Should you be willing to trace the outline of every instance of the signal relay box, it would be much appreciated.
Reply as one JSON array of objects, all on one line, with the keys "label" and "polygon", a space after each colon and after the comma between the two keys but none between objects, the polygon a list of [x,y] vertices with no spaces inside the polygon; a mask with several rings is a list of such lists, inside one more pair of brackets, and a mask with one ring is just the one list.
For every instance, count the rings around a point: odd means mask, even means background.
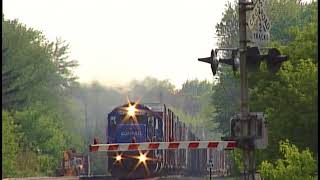
[{"label": "signal relay box", "polygon": [[252,139],[253,141],[254,148],[259,149],[264,149],[267,147],[268,143],[268,139],[267,122],[266,118],[263,112],[250,112],[248,117],[245,119],[241,119],[241,115],[239,113],[231,117],[230,122],[231,139],[239,140],[244,139]]}]

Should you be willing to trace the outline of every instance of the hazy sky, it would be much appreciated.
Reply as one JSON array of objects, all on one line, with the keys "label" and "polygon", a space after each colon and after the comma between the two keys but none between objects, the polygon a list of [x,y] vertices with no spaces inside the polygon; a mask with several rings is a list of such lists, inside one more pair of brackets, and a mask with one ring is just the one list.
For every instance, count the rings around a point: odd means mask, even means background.
[{"label": "hazy sky", "polygon": [[3,12],[6,19],[17,19],[29,27],[42,31],[49,40],[54,40],[57,36],[70,43],[70,58],[78,60],[80,64],[76,71],[82,83],[96,80],[106,85],[121,85],[133,79],[140,80],[147,76],[151,76],[161,79],[168,79],[179,88],[184,81],[195,78],[212,80],[211,65],[199,62],[196,58],[209,56],[210,50],[216,47],[215,26],[221,19],[227,0],[90,0],[3,0]]}]

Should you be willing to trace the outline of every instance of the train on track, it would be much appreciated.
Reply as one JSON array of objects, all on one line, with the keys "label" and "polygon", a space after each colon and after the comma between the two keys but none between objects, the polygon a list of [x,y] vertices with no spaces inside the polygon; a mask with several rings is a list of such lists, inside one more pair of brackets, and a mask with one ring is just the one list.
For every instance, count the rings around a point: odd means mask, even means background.
[{"label": "train on track", "polygon": [[[164,150],[134,151],[108,152],[108,171],[115,177],[122,179],[128,178],[133,179],[156,176],[171,175],[177,174],[182,175],[206,175],[208,172],[208,163],[209,159],[213,160],[212,170],[217,173],[219,172],[223,174],[227,173],[230,167],[227,152],[210,149],[199,149],[195,150],[189,149],[180,149],[178,150]],[[142,104],[134,102],[127,103],[115,108],[108,114],[106,132],[107,144],[133,143],[152,142],[164,142],[187,141],[199,141],[202,137],[193,130],[192,126],[188,125],[181,121],[177,115],[169,108],[164,104]]]}]

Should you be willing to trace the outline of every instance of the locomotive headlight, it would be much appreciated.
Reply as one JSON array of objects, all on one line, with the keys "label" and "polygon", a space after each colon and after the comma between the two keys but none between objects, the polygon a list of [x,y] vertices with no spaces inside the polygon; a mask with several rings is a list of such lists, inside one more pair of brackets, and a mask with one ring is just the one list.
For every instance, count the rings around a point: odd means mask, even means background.
[{"label": "locomotive headlight", "polygon": [[155,161],[156,159],[148,157],[147,156],[149,152],[148,151],[143,153],[144,152],[140,152],[139,150],[139,155],[137,156],[133,156],[133,158],[135,158],[139,160],[133,170],[133,171],[137,169],[136,168],[141,164],[143,164],[143,167],[144,165],[146,172],[147,170],[147,174],[150,174],[147,161],[151,161],[149,160]]},{"label": "locomotive headlight", "polygon": [[134,116],[136,111],[136,110],[135,106],[130,105],[128,108],[128,112],[127,112],[129,116]]},{"label": "locomotive headlight", "polygon": [[144,154],[140,154],[139,159],[139,161],[144,163],[147,159],[146,155]]},{"label": "locomotive headlight", "polygon": [[122,158],[122,156],[121,155],[117,155],[116,157],[116,161],[120,161]]},{"label": "locomotive headlight", "polygon": [[136,116],[136,113],[140,111],[136,107],[139,103],[139,99],[138,101],[134,103],[135,102],[130,102],[128,98],[128,104],[127,104],[128,106],[123,107],[120,109],[124,111],[121,112],[125,112],[125,117],[123,118],[123,122],[127,121],[128,120],[132,120],[134,124],[138,124],[138,120]]}]

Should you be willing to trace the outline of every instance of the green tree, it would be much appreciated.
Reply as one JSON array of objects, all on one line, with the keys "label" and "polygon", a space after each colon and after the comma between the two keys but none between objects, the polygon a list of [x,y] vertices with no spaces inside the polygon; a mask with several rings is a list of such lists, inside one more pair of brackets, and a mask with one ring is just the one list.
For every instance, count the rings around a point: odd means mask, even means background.
[{"label": "green tree", "polygon": [[219,80],[217,84],[213,88],[213,92],[211,96],[211,100],[210,104],[212,108],[213,115],[211,116],[211,120],[217,124],[216,130],[224,135],[228,135],[230,131],[230,117],[234,115],[237,112],[239,112],[240,102],[240,85],[239,78],[233,76],[233,72],[228,68],[222,68],[222,72],[219,73]]},{"label": "green tree", "polygon": [[[2,49],[4,53],[2,63],[2,107],[4,108],[17,107],[22,104],[27,104],[30,97],[31,89],[35,89],[40,84],[46,82],[48,77],[55,68],[49,64],[50,58],[48,51],[49,44],[44,41],[44,37],[41,33],[30,28],[29,29],[15,20],[13,21],[9,21],[3,20],[2,35],[2,40],[3,44]],[[39,44],[43,43],[43,45]]]},{"label": "green tree", "polygon": [[[63,150],[69,145],[81,146],[82,139],[75,135],[77,130],[73,127],[63,125],[72,123],[80,125],[78,118],[78,123],[74,123],[79,116],[77,116],[79,110],[71,94],[72,87],[77,85],[76,78],[72,73],[77,64],[75,60],[70,61],[68,57],[68,45],[63,41],[59,39],[55,42],[49,42],[42,33],[26,26],[16,20],[5,20],[3,16],[2,21],[3,25],[2,30],[2,58],[2,109],[12,112],[13,121],[15,126],[20,127],[14,130],[24,135],[19,142],[19,150],[16,154],[16,158],[11,160],[16,164],[16,176],[46,175],[52,175],[61,158]],[[6,135],[3,142],[10,141],[10,137]],[[3,159],[7,158],[5,153]]]},{"label": "green tree", "polygon": [[2,49],[3,54],[2,65],[2,106],[4,109],[13,108],[21,108],[28,105],[33,102],[39,101],[46,102],[46,104],[55,106],[58,101],[59,103],[59,98],[70,84],[73,84],[76,78],[72,73],[71,69],[77,66],[77,61],[68,61],[66,56],[68,47],[64,42],[58,39],[56,43],[47,41],[43,34],[40,32],[27,27],[16,20],[3,20],[2,35],[2,40],[3,44]]},{"label": "green tree", "polygon": [[19,148],[19,142],[22,134],[18,133],[17,130],[17,125],[14,124],[14,121],[12,117],[9,112],[5,111],[2,111],[2,145],[3,143],[2,150],[2,169],[3,175],[2,173],[2,178],[16,175],[16,165],[17,167],[16,161],[17,155]]},{"label": "green tree", "polygon": [[292,144],[290,144],[288,140],[285,141],[280,141],[280,152],[282,156],[282,159],[278,159],[274,164],[267,161],[262,162],[260,168],[261,178],[267,180],[298,180],[303,179],[310,180],[317,179],[317,176],[314,175],[317,170],[316,160],[312,157],[312,153],[307,149],[300,152],[296,146]]},{"label": "green tree", "polygon": [[187,81],[183,83],[181,90],[180,89],[179,93],[182,93],[186,95],[197,96],[201,96],[203,94],[210,92],[212,88],[212,84],[207,81],[200,81],[197,79],[193,79],[195,80],[187,80]]},{"label": "green tree", "polygon": [[[268,112],[269,131],[270,139],[269,154],[277,154],[277,142],[284,137],[295,143],[300,148],[304,148],[308,147],[316,154],[318,150],[317,145],[318,140],[316,135],[318,131],[317,125],[318,114],[317,107],[318,101],[317,84],[318,80],[317,76],[318,72],[317,67],[317,53],[316,44],[312,40],[317,39],[317,30],[315,26],[316,17],[306,25],[304,29],[293,28],[291,32],[293,35],[293,40],[289,42],[287,46],[279,46],[284,53],[289,54],[289,62],[284,63],[281,70],[275,75],[269,74],[266,70],[265,66],[261,68],[262,72],[251,75],[249,83],[252,85],[251,96],[251,107],[256,111]],[[298,129],[304,135],[300,136],[287,130],[291,128]],[[310,6],[316,9],[316,6]],[[258,80],[265,79],[262,81]]]},{"label": "green tree", "polygon": [[[22,150],[21,155],[27,157],[20,161],[27,161],[28,155],[32,156],[37,155],[37,160],[38,166],[30,165],[35,169],[29,169],[28,165],[27,167],[20,166],[22,171],[28,170],[40,173],[52,175],[54,170],[57,166],[62,154],[61,155],[62,150],[66,149],[66,133],[62,129],[62,123],[60,115],[52,111],[46,107],[41,104],[38,104],[21,111],[15,113],[15,118],[16,123],[20,125],[20,130],[23,130],[24,134],[20,147]],[[29,164],[26,162],[22,162],[22,164]]]},{"label": "green tree", "polygon": [[[301,148],[310,147],[313,152],[318,152],[317,143],[318,140],[316,135],[318,131],[317,121],[318,117],[317,106],[318,101],[317,84],[317,66],[310,60],[301,60],[295,67],[289,62],[285,63],[282,70],[279,72],[277,81],[268,81],[270,82],[260,81],[252,92],[252,98],[251,105],[254,111],[258,111],[267,112],[268,118],[269,142],[269,153],[274,154],[277,148],[277,142],[283,138],[287,138]],[[296,132],[303,133],[297,136]]]},{"label": "green tree", "polygon": [[220,23],[216,24],[215,29],[216,27],[216,34],[218,37],[218,41],[217,46],[221,48],[223,47],[227,48],[234,47],[239,47],[239,38],[238,34],[239,30],[238,16],[239,18],[238,11],[238,7],[237,2],[239,1],[234,1],[233,3],[229,2],[225,5],[225,10],[222,15],[222,19]]},{"label": "green tree", "polygon": [[314,18],[314,7],[317,3],[316,1],[309,3],[304,3],[300,0],[268,0],[265,5],[266,13],[271,21],[272,26],[270,31],[271,39],[272,41],[276,41],[284,45],[291,41],[296,37],[289,30],[293,27],[300,29],[302,28],[311,21],[313,21],[312,18]]},{"label": "green tree", "polygon": [[175,86],[171,84],[168,80],[159,80],[155,78],[151,77],[147,77],[140,81],[135,80],[129,83],[128,94],[129,98],[132,98],[129,100],[136,100],[134,101],[140,100],[140,102],[147,103],[158,103],[162,101],[162,103],[174,103],[172,99],[172,97],[175,91]]}]

